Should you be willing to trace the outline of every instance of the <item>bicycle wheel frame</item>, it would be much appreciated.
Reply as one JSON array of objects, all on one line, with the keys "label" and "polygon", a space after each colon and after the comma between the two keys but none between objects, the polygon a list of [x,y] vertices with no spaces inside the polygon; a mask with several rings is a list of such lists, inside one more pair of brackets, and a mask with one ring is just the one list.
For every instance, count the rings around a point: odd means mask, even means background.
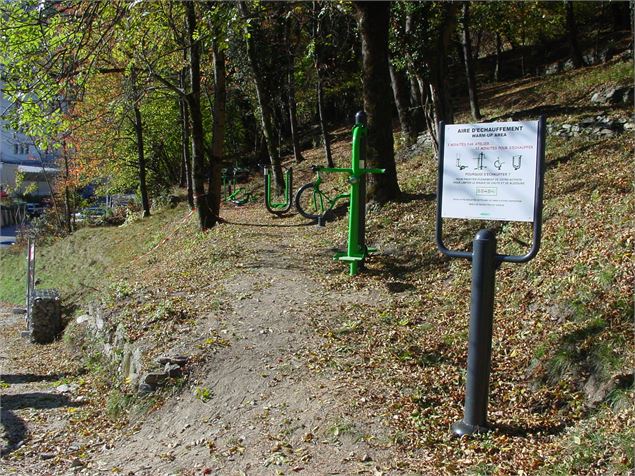
[{"label": "bicycle wheel frame", "polygon": [[315,186],[314,182],[303,185],[296,193],[295,198],[295,204],[299,213],[306,218],[316,220],[330,209],[330,202],[327,196]]}]

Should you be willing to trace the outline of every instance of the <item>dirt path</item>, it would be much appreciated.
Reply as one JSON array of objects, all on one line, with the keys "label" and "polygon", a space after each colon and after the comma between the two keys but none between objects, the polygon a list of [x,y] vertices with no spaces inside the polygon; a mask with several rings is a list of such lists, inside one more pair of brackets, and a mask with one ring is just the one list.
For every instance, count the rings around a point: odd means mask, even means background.
[{"label": "dirt path", "polygon": [[[115,473],[135,475],[178,474],[360,474],[385,474],[393,466],[384,447],[389,439],[380,419],[357,410],[357,394],[341,374],[312,364],[319,356],[320,338],[312,327],[312,316],[335,312],[336,304],[378,304],[382,296],[367,290],[351,294],[329,291],[311,277],[311,268],[305,265],[312,257],[300,256],[273,244],[270,235],[255,227],[247,231],[258,252],[238,276],[224,283],[224,292],[231,297],[227,312],[201,320],[198,326],[198,348],[205,344],[205,336],[218,335],[224,344],[210,349],[204,365],[194,370],[187,387],[164,405],[124,431],[118,441],[93,446],[73,468],[73,458],[57,459],[58,464],[44,461],[33,452],[16,462],[13,468],[19,474],[104,474]],[[50,382],[53,377],[35,378],[29,384],[6,381],[9,385],[5,406],[8,412],[30,406],[21,432],[38,439],[53,419],[63,426],[66,407],[75,403],[66,396],[56,394]],[[24,371],[17,357],[19,341],[7,348],[5,375]],[[50,405],[28,405],[24,403],[34,391],[53,395]],[[5,313],[1,322],[6,336],[16,334],[16,322]],[[315,233],[311,226],[286,230],[298,240],[305,233]],[[8,435],[7,451],[14,450],[22,436]],[[12,407],[11,401],[23,402]]]},{"label": "dirt path", "polygon": [[[71,393],[72,388],[62,383],[65,377],[77,374],[78,369],[71,360],[59,357],[65,355],[62,341],[45,346],[37,346],[30,344],[19,335],[24,328],[24,317],[14,315],[10,306],[0,306],[0,336],[2,343],[0,350],[0,366],[1,386],[0,409],[3,432],[0,436],[2,461],[1,473],[22,475],[51,474],[49,468],[54,468],[63,459],[70,466],[76,458],[72,454],[79,449],[71,436],[68,449],[55,446],[58,439],[66,439],[69,414],[83,403],[81,397],[76,397]],[[15,457],[8,461],[3,457],[8,455]]]}]

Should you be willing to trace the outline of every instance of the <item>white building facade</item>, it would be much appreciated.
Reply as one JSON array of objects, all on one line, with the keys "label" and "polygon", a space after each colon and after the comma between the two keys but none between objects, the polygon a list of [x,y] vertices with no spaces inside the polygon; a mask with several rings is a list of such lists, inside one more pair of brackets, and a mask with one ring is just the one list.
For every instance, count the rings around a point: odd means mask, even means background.
[{"label": "white building facade", "polygon": [[[27,136],[17,131],[10,129],[4,117],[13,105],[4,95],[4,83],[0,75],[0,191],[7,193],[20,193],[27,190],[32,197],[42,197],[51,195],[51,186],[57,171],[54,162],[54,155],[38,150]],[[19,176],[20,187],[16,187],[16,180]]]}]

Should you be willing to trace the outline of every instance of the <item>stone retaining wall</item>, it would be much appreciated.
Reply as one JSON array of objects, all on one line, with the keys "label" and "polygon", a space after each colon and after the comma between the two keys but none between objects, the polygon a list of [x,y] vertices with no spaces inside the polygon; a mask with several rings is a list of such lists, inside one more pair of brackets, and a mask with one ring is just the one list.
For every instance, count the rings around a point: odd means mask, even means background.
[{"label": "stone retaining wall", "polygon": [[58,291],[51,289],[35,289],[30,296],[29,309],[29,317],[27,334],[31,341],[40,344],[45,344],[54,341],[57,336],[62,329],[60,297]]},{"label": "stone retaining wall", "polygon": [[116,323],[113,315],[107,313],[101,305],[94,303],[88,306],[88,312],[76,318],[71,330],[72,333],[80,333],[84,341],[88,341],[93,350],[99,352],[115,366],[117,370],[113,378],[138,388],[139,393],[146,394],[167,383],[169,379],[180,378],[183,374],[183,369],[188,362],[188,358],[180,355],[162,355],[151,361],[146,360],[141,343],[130,343],[126,336],[126,330],[122,323]]}]

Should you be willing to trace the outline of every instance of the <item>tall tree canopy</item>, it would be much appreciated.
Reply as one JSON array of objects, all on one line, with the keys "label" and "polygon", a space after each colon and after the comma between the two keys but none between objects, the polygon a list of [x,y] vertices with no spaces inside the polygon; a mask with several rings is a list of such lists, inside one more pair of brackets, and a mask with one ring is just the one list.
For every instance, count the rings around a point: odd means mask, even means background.
[{"label": "tall tree canopy", "polygon": [[[201,230],[219,223],[222,168],[271,163],[278,188],[283,186],[282,162],[289,156],[302,161],[302,148],[310,138],[323,144],[326,164],[335,166],[330,147],[333,129],[349,123],[357,110],[365,108],[369,118],[369,163],[387,169],[387,174],[374,177],[368,195],[382,203],[400,197],[394,157],[393,122],[398,116],[406,144],[412,144],[425,128],[435,141],[438,121],[453,122],[456,98],[469,95],[474,120],[480,120],[478,100],[480,82],[535,71],[545,59],[545,45],[556,39],[566,40],[574,66],[582,66],[599,52],[585,53],[582,32],[591,29],[599,15],[621,27],[622,23],[610,17],[622,9],[593,2],[323,2],[281,2],[249,1],[231,2],[159,0],[150,3],[133,0],[17,0],[0,4],[0,67],[4,84],[3,93],[13,104],[2,116],[13,127],[30,135],[41,149],[58,148],[66,177],[59,181],[69,226],[74,192],[88,183],[96,186],[99,192],[136,191],[147,215],[153,198],[179,186],[187,187],[190,205],[197,210]],[[519,51],[521,62],[505,63],[504,52]]]}]

